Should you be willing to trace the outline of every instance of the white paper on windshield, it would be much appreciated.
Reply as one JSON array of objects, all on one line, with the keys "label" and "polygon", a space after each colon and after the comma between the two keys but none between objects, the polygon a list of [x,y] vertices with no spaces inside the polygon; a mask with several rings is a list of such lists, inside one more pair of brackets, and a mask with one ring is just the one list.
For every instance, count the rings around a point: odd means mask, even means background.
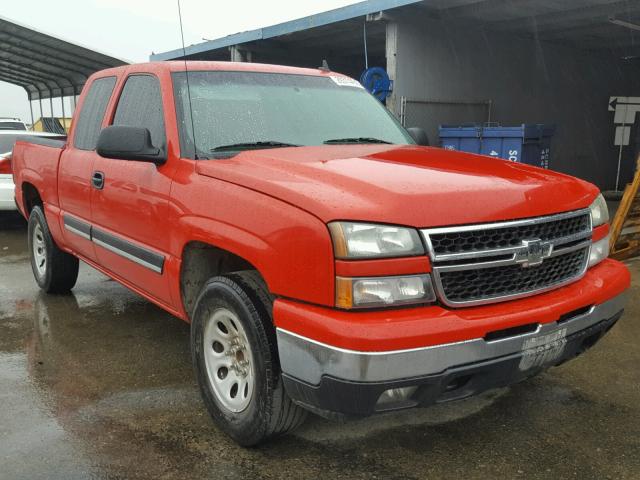
[{"label": "white paper on windshield", "polygon": [[344,86],[360,88],[364,88],[358,81],[349,77],[337,76],[330,76],[330,77],[334,82],[335,83],[340,86]]}]

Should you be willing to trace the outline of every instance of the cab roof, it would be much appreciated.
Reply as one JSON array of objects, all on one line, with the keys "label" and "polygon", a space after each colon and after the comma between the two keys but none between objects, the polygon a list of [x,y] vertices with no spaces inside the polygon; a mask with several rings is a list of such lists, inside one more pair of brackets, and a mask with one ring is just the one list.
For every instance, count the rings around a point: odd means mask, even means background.
[{"label": "cab roof", "polygon": [[[296,75],[317,76],[345,76],[338,73],[319,68],[317,69],[295,67],[257,63],[237,62],[211,61],[186,61],[186,69],[189,71],[234,71],[264,73],[275,73]],[[150,62],[127,65],[108,69],[97,72],[94,76],[99,77],[114,75],[119,75],[140,72],[158,73],[167,71],[172,72],[185,72],[185,61],[167,61],[165,62]]]}]

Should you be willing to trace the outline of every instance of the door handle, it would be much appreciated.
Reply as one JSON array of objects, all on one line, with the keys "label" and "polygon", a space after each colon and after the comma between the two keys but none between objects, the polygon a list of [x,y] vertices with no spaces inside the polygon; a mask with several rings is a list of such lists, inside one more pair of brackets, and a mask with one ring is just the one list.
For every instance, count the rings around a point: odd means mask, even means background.
[{"label": "door handle", "polygon": [[93,187],[99,190],[103,189],[104,185],[105,178],[104,173],[99,171],[95,171],[93,174],[92,179],[91,179]]}]

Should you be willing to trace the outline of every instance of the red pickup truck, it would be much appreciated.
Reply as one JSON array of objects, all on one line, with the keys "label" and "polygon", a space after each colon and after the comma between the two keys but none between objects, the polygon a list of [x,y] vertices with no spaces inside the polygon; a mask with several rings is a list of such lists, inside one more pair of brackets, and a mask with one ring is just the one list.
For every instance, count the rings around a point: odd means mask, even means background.
[{"label": "red pickup truck", "polygon": [[28,237],[33,272],[38,285],[47,292],[69,292],[77,280],[78,258],[190,324],[193,362],[205,404],[217,424],[242,445],[252,445],[300,425],[308,410],[332,418],[351,418],[463,398],[488,389],[512,384],[574,357],[596,343],[622,315],[631,275],[623,265],[608,258],[608,209],[596,186],[572,177],[506,161],[423,146],[421,131],[404,129],[385,108],[352,79],[329,71],[264,65],[205,62],[169,62],[126,66],[97,72],[87,81],[67,141],[17,142],[13,157],[16,203],[29,222]]}]

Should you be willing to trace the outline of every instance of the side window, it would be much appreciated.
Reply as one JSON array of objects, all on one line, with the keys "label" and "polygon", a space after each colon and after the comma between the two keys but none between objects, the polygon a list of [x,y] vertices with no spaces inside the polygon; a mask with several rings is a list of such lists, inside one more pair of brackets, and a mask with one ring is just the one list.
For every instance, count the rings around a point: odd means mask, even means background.
[{"label": "side window", "polygon": [[79,149],[86,150],[95,150],[105,112],[116,82],[116,77],[105,77],[93,81],[85,98],[78,118],[74,136],[74,146]]},{"label": "side window", "polygon": [[143,127],[147,128],[150,132],[153,145],[162,149],[165,145],[165,129],[160,87],[157,77],[149,75],[132,75],[127,79],[121,94],[115,114],[113,125]]}]

